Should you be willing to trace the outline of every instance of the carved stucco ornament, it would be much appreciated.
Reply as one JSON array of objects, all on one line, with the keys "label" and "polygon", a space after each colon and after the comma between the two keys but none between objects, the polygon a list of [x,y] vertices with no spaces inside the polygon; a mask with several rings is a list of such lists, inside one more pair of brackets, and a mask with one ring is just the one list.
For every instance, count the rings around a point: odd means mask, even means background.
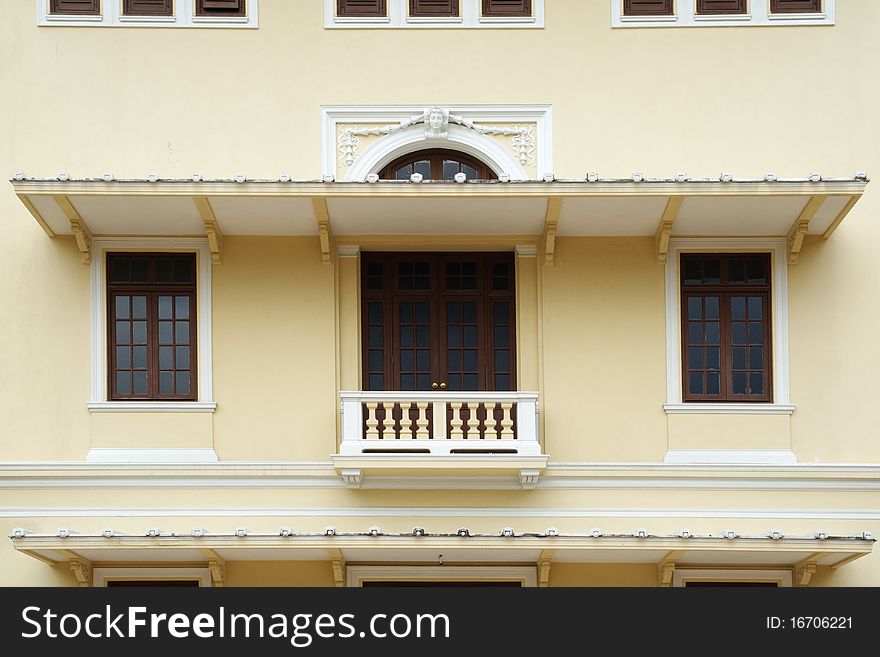
[{"label": "carved stucco ornament", "polygon": [[425,140],[448,140],[449,123],[461,126],[476,133],[489,136],[513,136],[512,148],[521,166],[534,163],[535,141],[532,126],[514,124],[507,126],[482,126],[440,107],[434,107],[425,110],[422,114],[410,118],[397,124],[366,128],[360,126],[340,128],[338,136],[338,148],[341,163],[350,168],[359,155],[360,136],[387,136],[417,125],[423,124],[425,128]]}]

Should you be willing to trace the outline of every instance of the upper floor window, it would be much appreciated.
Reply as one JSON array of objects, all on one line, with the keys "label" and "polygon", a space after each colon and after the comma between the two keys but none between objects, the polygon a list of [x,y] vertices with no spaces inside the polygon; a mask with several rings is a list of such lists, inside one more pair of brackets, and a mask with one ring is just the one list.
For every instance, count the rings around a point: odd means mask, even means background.
[{"label": "upper floor window", "polygon": [[152,253],[107,253],[107,286],[109,399],[114,400],[170,400],[193,401],[197,398],[196,371],[196,259],[194,254]]},{"label": "upper floor window", "polygon": [[368,24],[373,27],[543,27],[545,0],[325,0],[325,27],[356,27]]},{"label": "upper floor window", "polygon": [[409,180],[413,174],[421,174],[424,180],[439,180],[452,181],[458,173],[463,173],[467,180],[476,180],[497,179],[497,175],[485,164],[477,159],[456,151],[440,149],[431,149],[408,154],[394,161],[385,167],[380,174],[380,178],[387,180]]},{"label": "upper floor window", "polygon": [[711,402],[772,402],[770,319],[771,270],[769,254],[682,254],[681,259],[682,363],[684,379],[684,401]]},{"label": "upper floor window", "polygon": [[182,27],[257,27],[258,0],[37,0],[39,11],[39,25],[97,26]]},{"label": "upper floor window", "polygon": [[836,0],[611,0],[613,27],[664,27],[762,25],[834,25]]}]

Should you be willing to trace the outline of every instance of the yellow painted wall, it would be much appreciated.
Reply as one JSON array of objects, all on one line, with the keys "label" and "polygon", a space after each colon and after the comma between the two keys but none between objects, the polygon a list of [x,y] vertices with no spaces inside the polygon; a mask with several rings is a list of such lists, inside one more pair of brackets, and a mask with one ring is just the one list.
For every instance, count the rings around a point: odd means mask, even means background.
[{"label": "yellow painted wall", "polygon": [[[815,169],[833,176],[880,171],[880,87],[871,83],[880,65],[880,3],[839,1],[835,27],[611,29],[608,1],[551,0],[544,30],[323,30],[322,3],[262,0],[259,30],[37,28],[35,2],[0,0],[0,173],[99,175],[142,177],[153,169],[165,177],[277,176],[284,169],[297,179],[320,174],[320,106],[333,104],[546,103],[553,105],[555,174],[575,178],[597,169],[603,176],[717,174],[803,176]],[[789,268],[791,397],[798,410],[790,418],[666,418],[665,284],[649,238],[558,238],[556,264],[536,272],[535,302],[542,310],[541,321],[519,326],[542,350],[520,369],[524,387],[541,386],[545,449],[554,462],[661,461],[668,448],[793,448],[801,463],[880,463],[880,419],[876,413],[880,261],[880,195],[873,185],[830,241],[808,238],[798,265]],[[89,416],[89,274],[70,238],[48,239],[5,183],[0,184],[0,461],[82,460],[91,446],[214,446],[222,460],[326,461],[335,449],[336,391],[357,381],[356,321],[337,345],[334,291],[341,279],[356,280],[356,272],[321,265],[317,238],[226,237],[223,264],[212,267],[215,415],[177,417]],[[553,524],[573,532],[595,525],[629,531],[642,524],[656,531],[770,530],[807,534],[823,526],[845,532],[877,531],[878,492],[854,486],[849,493],[715,490],[391,491],[308,489],[159,489],[147,487],[113,490],[2,489],[0,514],[42,508],[192,508],[319,508],[420,506],[673,509],[862,510],[866,517],[841,520],[574,518],[553,518]],[[12,553],[8,540],[0,539],[0,583],[70,585],[70,572]],[[551,571],[552,584],[639,583],[654,572],[650,567],[559,565]],[[441,52],[451,44],[477,61],[517,63],[476,68],[364,66],[362,62],[396,62],[401,52]],[[48,532],[67,524],[92,531],[117,523],[139,531],[157,519],[43,518],[3,517],[1,536],[18,523]],[[819,569],[817,585],[880,583],[880,557],[873,555],[834,572]],[[381,521],[402,531],[417,524],[454,529],[464,523],[496,531],[510,519],[424,518],[416,516]],[[270,582],[272,569],[260,564],[233,564],[229,576],[243,583]],[[243,518],[161,521],[184,532],[197,523],[230,530]],[[312,518],[302,525],[320,529],[327,520],[362,531],[369,519]],[[202,62],[223,61],[223,66],[192,65],[194,52]],[[521,523],[542,530],[551,518]],[[281,518],[256,522],[277,529]],[[306,575],[292,567],[289,582]],[[0,480],[15,477],[0,466]]]}]

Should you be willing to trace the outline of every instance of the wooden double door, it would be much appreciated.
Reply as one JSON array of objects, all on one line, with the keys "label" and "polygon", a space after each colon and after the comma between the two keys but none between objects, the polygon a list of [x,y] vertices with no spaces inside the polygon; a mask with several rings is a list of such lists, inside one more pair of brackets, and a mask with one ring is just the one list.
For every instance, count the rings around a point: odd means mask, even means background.
[{"label": "wooden double door", "polygon": [[366,391],[511,391],[516,389],[515,351],[515,266],[513,253],[363,253],[362,258],[362,318],[363,386]]}]

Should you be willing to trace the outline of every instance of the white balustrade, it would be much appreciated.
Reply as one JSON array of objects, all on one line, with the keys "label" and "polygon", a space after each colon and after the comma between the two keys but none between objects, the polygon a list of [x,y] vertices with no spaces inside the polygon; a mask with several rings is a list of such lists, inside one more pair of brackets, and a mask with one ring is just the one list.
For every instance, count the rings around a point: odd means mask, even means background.
[{"label": "white balustrade", "polygon": [[429,392],[341,392],[340,396],[342,420],[342,439],[340,453],[345,455],[409,453],[441,455],[476,453],[514,454],[532,456],[541,455],[538,431],[538,394],[533,392],[481,392],[477,393]]}]

